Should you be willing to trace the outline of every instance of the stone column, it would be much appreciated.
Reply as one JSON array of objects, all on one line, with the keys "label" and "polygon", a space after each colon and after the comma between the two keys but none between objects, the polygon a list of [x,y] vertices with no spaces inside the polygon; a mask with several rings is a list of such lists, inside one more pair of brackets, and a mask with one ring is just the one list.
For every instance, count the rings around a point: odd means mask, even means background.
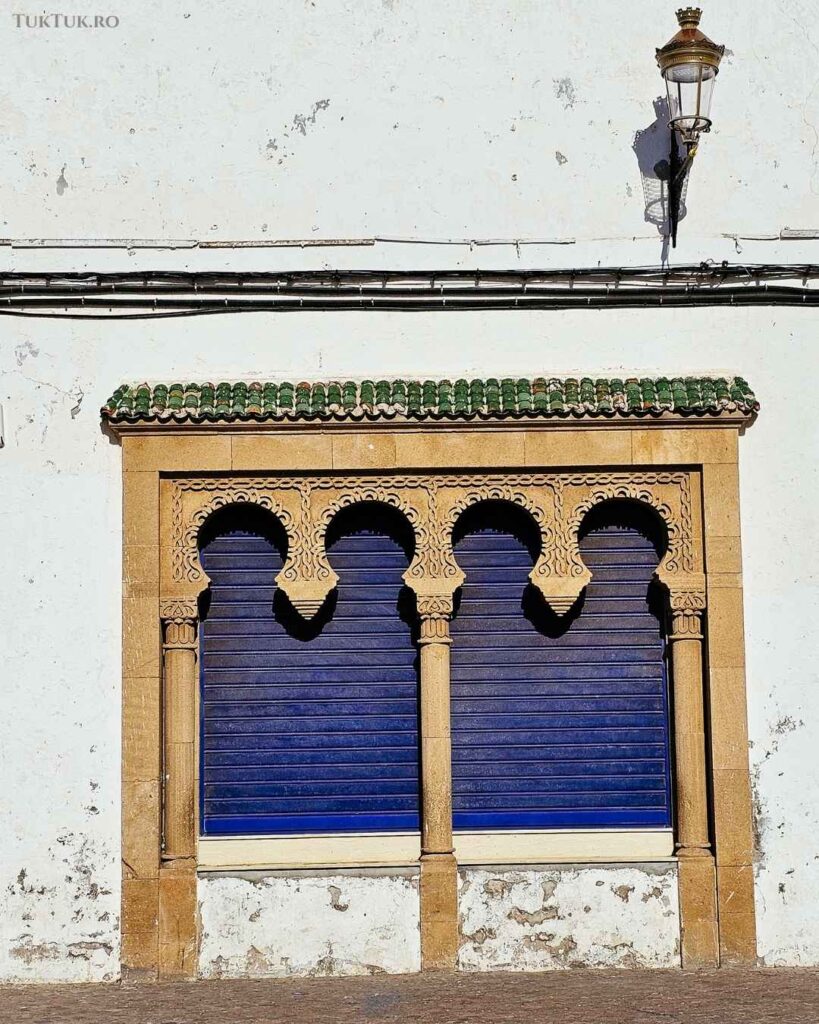
[{"label": "stone column", "polygon": [[717,966],[719,962],[715,867],[709,834],[704,716],[702,615],[705,608],[705,591],[671,592],[671,634],[673,687],[676,802],[676,851],[678,856],[683,967],[690,968]]},{"label": "stone column", "polygon": [[196,774],[197,608],[194,600],[162,602],[161,613],[163,624],[163,776],[162,860],[159,884],[159,973],[167,977],[193,977],[196,971]]},{"label": "stone column", "polygon": [[453,850],[450,703],[450,650],[449,621],[452,611],[452,596],[419,597],[420,635],[420,708],[421,784],[421,845],[420,880],[421,946],[423,969],[451,970],[455,968],[458,947],[457,868]]}]

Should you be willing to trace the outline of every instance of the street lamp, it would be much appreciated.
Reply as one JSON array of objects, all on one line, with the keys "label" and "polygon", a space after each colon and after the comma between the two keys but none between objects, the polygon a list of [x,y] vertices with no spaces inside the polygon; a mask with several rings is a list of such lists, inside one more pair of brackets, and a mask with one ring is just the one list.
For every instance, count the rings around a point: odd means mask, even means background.
[{"label": "street lamp", "polygon": [[[669,215],[672,243],[675,247],[683,181],[697,150],[700,133],[711,131],[710,109],[714,86],[725,47],[716,44],[700,31],[699,26],[702,13],[700,8],[688,7],[676,11],[680,29],[666,45],[656,50],[656,59],[666,84],[670,117],[671,147],[669,186]],[[678,140],[685,146],[685,157],[681,158]]]}]

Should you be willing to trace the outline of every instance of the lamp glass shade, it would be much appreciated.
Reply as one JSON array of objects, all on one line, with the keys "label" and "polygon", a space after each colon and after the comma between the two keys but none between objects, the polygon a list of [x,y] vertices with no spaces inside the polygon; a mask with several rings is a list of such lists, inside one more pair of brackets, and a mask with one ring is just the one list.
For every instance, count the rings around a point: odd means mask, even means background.
[{"label": "lamp glass shade", "polygon": [[685,134],[710,130],[710,112],[713,93],[717,72],[717,68],[698,62],[676,64],[666,69],[664,76],[666,83],[671,126]]}]

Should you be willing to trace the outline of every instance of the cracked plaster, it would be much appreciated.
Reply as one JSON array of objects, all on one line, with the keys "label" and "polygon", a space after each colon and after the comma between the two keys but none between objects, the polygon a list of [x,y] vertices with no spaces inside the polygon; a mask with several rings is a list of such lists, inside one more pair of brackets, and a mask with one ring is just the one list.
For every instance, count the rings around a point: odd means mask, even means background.
[{"label": "cracked plaster", "polygon": [[459,893],[461,941],[458,966],[465,971],[509,970],[534,971],[582,967],[619,968],[670,968],[679,966],[679,919],[676,866],[670,863],[651,866],[564,866],[545,869],[461,869]]}]

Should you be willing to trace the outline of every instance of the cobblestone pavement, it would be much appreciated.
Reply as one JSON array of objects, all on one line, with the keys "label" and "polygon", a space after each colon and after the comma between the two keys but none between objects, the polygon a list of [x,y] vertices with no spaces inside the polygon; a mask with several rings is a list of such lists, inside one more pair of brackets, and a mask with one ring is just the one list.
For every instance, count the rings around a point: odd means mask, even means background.
[{"label": "cobblestone pavement", "polygon": [[0,987],[0,1021],[18,1024],[92,1024],[288,1024],[298,1022],[345,1024],[349,1022],[433,1022],[437,1024],[491,1024],[507,1022],[531,1022],[535,1024],[751,1024],[819,1024],[819,970],[775,970],[707,972],[693,975],[680,972],[612,972],[580,971],[533,974],[436,975],[345,979],[333,978],[150,984]]}]

